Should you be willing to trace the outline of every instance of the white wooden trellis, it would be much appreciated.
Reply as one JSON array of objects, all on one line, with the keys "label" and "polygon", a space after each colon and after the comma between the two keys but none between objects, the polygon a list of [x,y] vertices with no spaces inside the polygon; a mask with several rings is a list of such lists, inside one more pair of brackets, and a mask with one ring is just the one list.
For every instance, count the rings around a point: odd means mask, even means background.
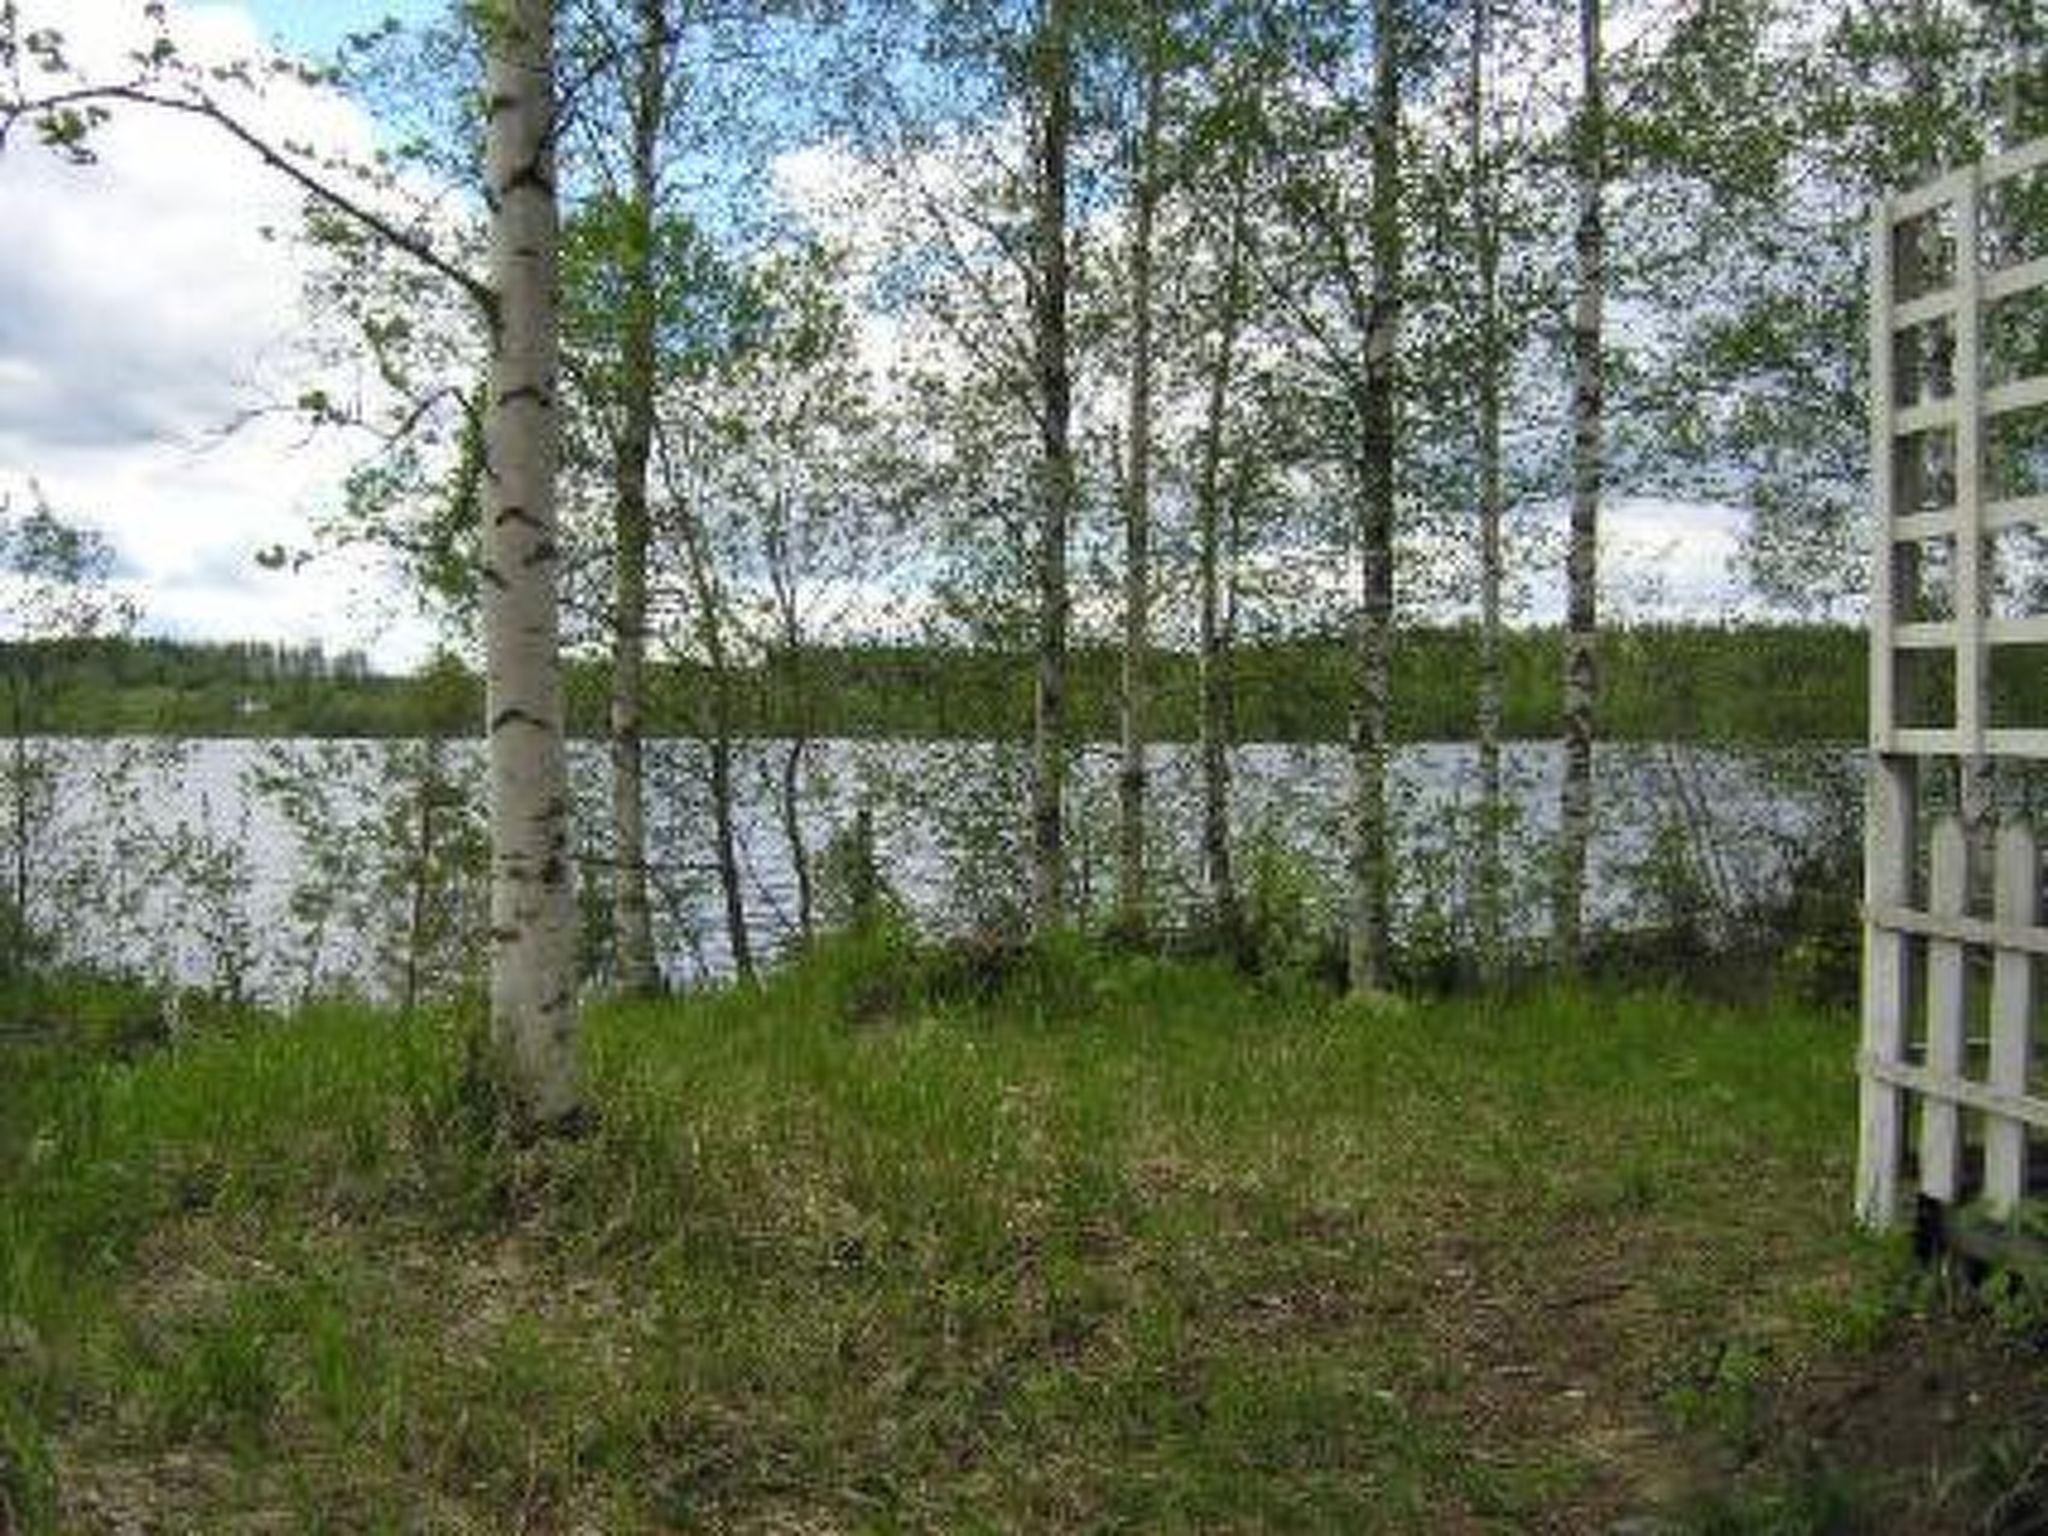
[{"label": "white wooden trellis", "polygon": [[[1987,480],[1987,432],[1998,426],[2030,432],[2047,416],[2048,374],[1986,381],[1985,323],[1995,306],[2048,301],[2048,254],[2016,259],[1985,246],[1986,198],[2048,179],[2048,140],[2040,140],[1878,204],[1873,225],[1870,378],[1876,530],[1870,629],[1871,774],[1867,816],[1858,1216],[1869,1226],[1889,1226],[1910,1193],[1950,1207],[1980,1194],[1992,1218],[2007,1220],[2030,1194],[2028,1140],[2048,1138],[2048,1100],[2035,1078],[2037,974],[2048,945],[2041,909],[2042,851],[2032,829],[2015,821],[1994,829],[1984,786],[1999,759],[2048,761],[2048,727],[1993,721],[1990,682],[1998,647],[2048,644],[2048,613],[1994,614],[1991,541],[2015,531],[2048,530],[2048,496],[2038,482],[2015,494]],[[1932,762],[1954,765],[1958,810],[1934,819],[1921,842],[1923,772]],[[1918,717],[1925,691],[1902,687],[1908,667],[1935,681],[1946,721]],[[1972,976],[1977,955],[1990,956],[1988,989]],[[2027,437],[2024,452],[2048,458],[2048,442]],[[1910,1107],[1918,1108],[1918,1136],[1908,1145]],[[1929,576],[1948,601],[1928,603]]]}]

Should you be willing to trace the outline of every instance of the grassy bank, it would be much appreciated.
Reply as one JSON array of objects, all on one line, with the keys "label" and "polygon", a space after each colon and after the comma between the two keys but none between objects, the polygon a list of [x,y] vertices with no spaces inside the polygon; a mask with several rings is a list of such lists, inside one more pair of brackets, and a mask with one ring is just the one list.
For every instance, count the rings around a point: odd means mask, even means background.
[{"label": "grassy bank", "polygon": [[1854,1112],[1843,1018],[1720,1008],[1659,991],[1556,992],[1374,1012],[1205,967],[1061,951],[1031,958],[828,955],[756,993],[596,1011],[588,1022],[593,1134],[528,1150],[495,1145],[464,1089],[455,1027],[342,1011],[205,1031],[170,1046],[78,1047],[54,1015],[0,1050],[0,1528],[109,1529],[1586,1531],[1653,1510],[1706,1530],[1961,1530],[2025,1479],[2027,1456],[2047,1439],[2040,1367],[1987,1317],[1948,1314],[1903,1279],[1899,1256],[1845,1230]]}]

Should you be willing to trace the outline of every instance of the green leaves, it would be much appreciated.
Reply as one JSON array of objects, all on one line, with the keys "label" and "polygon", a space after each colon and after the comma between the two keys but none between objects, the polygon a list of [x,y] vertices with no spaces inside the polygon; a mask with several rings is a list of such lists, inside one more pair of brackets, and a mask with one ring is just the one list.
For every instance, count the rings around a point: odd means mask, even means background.
[{"label": "green leaves", "polygon": [[103,534],[61,520],[32,484],[33,507],[26,516],[9,518],[7,503],[0,499],[0,632],[22,640],[82,636],[128,627],[134,616],[130,602],[110,589],[116,566],[115,548]]},{"label": "green leaves", "polygon": [[752,273],[727,258],[700,225],[686,215],[667,214],[651,219],[628,199],[605,195],[584,204],[565,221],[562,256],[564,342],[589,354],[589,365],[601,370],[617,358],[631,306],[639,301],[625,279],[637,250],[651,243],[656,328],[665,367],[676,375],[693,376],[714,368],[755,344],[769,321],[768,304]]},{"label": "green leaves", "polygon": [[63,35],[55,29],[38,29],[29,32],[21,41],[21,48],[37,68],[44,73],[57,74],[66,72],[69,66],[65,56]]},{"label": "green leaves", "polygon": [[37,116],[35,123],[40,144],[76,164],[92,164],[97,158],[86,142],[90,133],[108,120],[108,111],[95,105],[77,108],[67,106],[52,109]]}]

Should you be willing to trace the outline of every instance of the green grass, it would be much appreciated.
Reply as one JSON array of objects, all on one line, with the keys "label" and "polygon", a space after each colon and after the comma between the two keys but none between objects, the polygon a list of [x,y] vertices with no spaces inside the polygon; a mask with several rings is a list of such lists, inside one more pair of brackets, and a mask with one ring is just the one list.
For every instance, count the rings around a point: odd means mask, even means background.
[{"label": "green grass", "polygon": [[215,1031],[132,1059],[56,1046],[0,1089],[0,1491],[29,1528],[105,1529],[131,1518],[177,1529],[1460,1530],[1555,1528],[1666,1498],[1659,1469],[1689,1435],[1740,1436],[1750,1388],[1809,1359],[1854,1354],[1884,1330],[1893,1257],[1846,1232],[1853,1107],[1847,1022],[1790,1011],[1730,1011],[1661,991],[1565,992],[1374,1010],[1208,968],[1059,948],[1017,961],[930,963],[874,950],[827,954],[762,989],[589,1014],[591,1136],[525,1148],[500,1143],[464,1091],[459,1028],[339,1010]]}]

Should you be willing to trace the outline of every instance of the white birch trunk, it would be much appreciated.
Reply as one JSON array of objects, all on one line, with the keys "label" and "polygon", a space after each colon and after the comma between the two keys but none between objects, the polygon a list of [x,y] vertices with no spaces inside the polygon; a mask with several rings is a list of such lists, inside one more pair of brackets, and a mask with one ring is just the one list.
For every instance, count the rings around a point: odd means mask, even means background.
[{"label": "white birch trunk", "polygon": [[1502,379],[1503,366],[1499,285],[1500,235],[1493,166],[1486,146],[1486,72],[1492,48],[1492,0],[1474,0],[1470,79],[1469,154],[1473,179],[1472,213],[1478,311],[1477,405],[1478,511],[1480,553],[1480,667],[1477,714],[1480,785],[1480,832],[1477,917],[1480,974],[1489,984],[1500,979],[1504,963],[1504,811],[1501,740],[1503,718],[1502,599],[1503,592]]},{"label": "white birch trunk", "polygon": [[640,0],[634,92],[630,246],[622,255],[626,295],[621,357],[622,417],[614,468],[614,599],[610,726],[614,858],[612,892],[616,987],[628,996],[658,992],[660,979],[654,954],[648,881],[643,730],[650,524],[649,485],[656,365],[656,276],[654,264],[659,134],[665,108],[665,23],[662,0]]},{"label": "white birch trunk", "polygon": [[1132,360],[1129,411],[1129,465],[1125,510],[1125,552],[1119,794],[1119,922],[1128,934],[1142,934],[1148,923],[1145,848],[1150,685],[1150,482],[1152,443],[1153,300],[1152,290],[1153,230],[1159,191],[1159,157],[1163,85],[1163,49],[1156,22],[1148,35],[1143,114],[1137,156],[1131,256]]},{"label": "white birch trunk", "polygon": [[1373,287],[1365,345],[1365,380],[1358,406],[1361,433],[1359,559],[1360,599],[1355,638],[1359,681],[1353,726],[1354,794],[1350,859],[1350,917],[1347,961],[1348,985],[1353,992],[1372,992],[1388,985],[1391,959],[1391,833],[1387,792],[1397,445],[1398,350],[1402,293],[1402,234],[1400,222],[1400,56],[1404,23],[1397,0],[1374,0],[1376,62],[1371,223]]},{"label": "white birch trunk", "polygon": [[1575,150],[1578,214],[1575,240],[1578,280],[1573,327],[1574,381],[1573,406],[1572,499],[1567,567],[1567,604],[1563,688],[1565,763],[1560,809],[1560,865],[1554,926],[1559,958],[1567,967],[1578,968],[1585,959],[1584,907],[1593,816],[1592,755],[1597,680],[1595,648],[1597,629],[1597,526],[1603,474],[1603,378],[1601,357],[1605,250],[1602,203],[1604,163],[1604,109],[1602,85],[1601,0],[1579,0],[1582,99]]},{"label": "white birch trunk", "polygon": [[1229,187],[1229,219],[1221,311],[1209,372],[1196,492],[1198,603],[1199,754],[1201,786],[1201,871],[1208,921],[1219,938],[1234,945],[1239,939],[1240,918],[1229,837],[1231,718],[1230,625],[1226,616],[1227,588],[1233,576],[1225,549],[1224,504],[1226,418],[1247,298],[1245,273],[1247,238],[1244,155],[1241,149],[1233,154]]},{"label": "white birch trunk", "polygon": [[551,0],[505,0],[484,16],[488,104],[486,175],[492,213],[490,255],[495,311],[489,398],[485,423],[486,487],[483,547],[487,665],[487,721],[492,849],[490,1023],[496,1070],[517,1112],[531,1124],[558,1123],[578,1109],[577,1018],[573,971],[574,907],[568,844],[568,801],[557,627],[557,223],[553,147],[553,8]]},{"label": "white birch trunk", "polygon": [[1038,622],[1031,813],[1032,835],[1032,927],[1039,934],[1061,926],[1065,919],[1064,790],[1065,786],[1069,531],[1076,487],[1071,440],[1072,396],[1068,341],[1068,166],[1073,110],[1070,0],[1046,0],[1034,46],[1038,90],[1034,324],[1040,437],[1038,547],[1036,553]]}]

